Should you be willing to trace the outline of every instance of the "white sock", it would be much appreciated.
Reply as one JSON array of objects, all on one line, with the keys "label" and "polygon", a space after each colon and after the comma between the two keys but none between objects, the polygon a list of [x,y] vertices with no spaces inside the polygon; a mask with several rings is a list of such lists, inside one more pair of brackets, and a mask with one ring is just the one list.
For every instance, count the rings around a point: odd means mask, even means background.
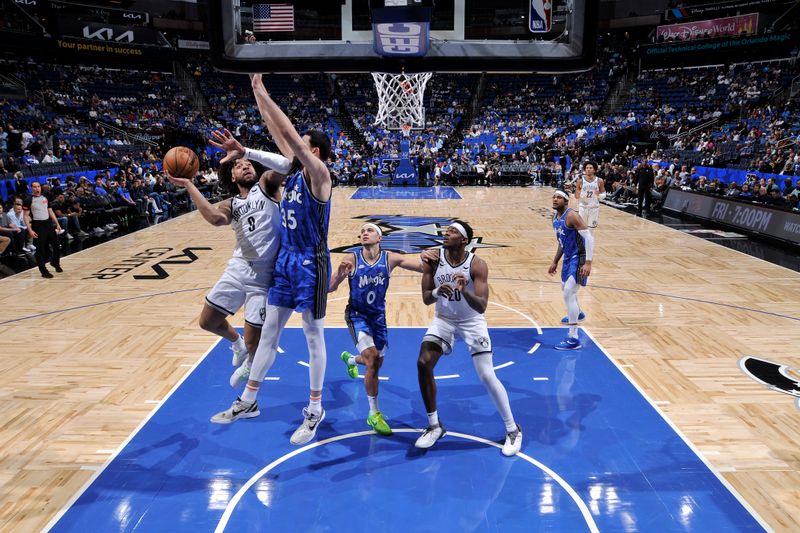
[{"label": "white sock", "polygon": [[435,411],[431,413],[427,413],[429,424],[429,426],[439,426],[438,411]]},{"label": "white sock", "polygon": [[348,364],[351,365],[356,365],[356,356],[352,355],[348,358]]},{"label": "white sock", "polygon": [[234,348],[238,351],[241,351],[246,350],[246,345],[244,340],[242,336],[240,334],[236,340],[233,344]]},{"label": "white sock", "polygon": [[258,392],[258,387],[252,387],[248,384],[245,388],[240,398],[242,402],[246,403],[251,404],[255,402]]},{"label": "white sock", "polygon": [[315,415],[319,415],[322,413],[321,396],[316,398],[310,398],[308,408],[307,406],[307,411]]},{"label": "white sock", "polygon": [[377,396],[369,396],[368,394],[369,408],[369,415],[372,415],[379,411],[377,399]]}]

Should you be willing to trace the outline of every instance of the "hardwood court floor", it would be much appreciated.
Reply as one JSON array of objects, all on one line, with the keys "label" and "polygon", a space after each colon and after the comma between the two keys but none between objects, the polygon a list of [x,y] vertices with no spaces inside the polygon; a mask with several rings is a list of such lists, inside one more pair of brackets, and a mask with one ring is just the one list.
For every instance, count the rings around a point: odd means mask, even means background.
[{"label": "hardwood court floor", "polygon": [[[212,228],[193,213],[62,259],[65,272],[52,280],[41,279],[35,269],[0,281],[0,531],[36,531],[43,527],[139,425],[216,339],[196,326],[205,291],[215,282],[229,257],[234,237],[229,228]],[[776,531],[800,531],[800,414],[789,397],[766,390],[743,375],[736,361],[748,353],[799,368],[800,274],[603,206],[591,283],[579,296],[588,318],[584,325],[710,462]],[[489,264],[492,302],[487,313],[490,326],[529,326],[528,315],[541,325],[557,326],[564,312],[559,283],[545,273],[556,246],[550,222],[550,189],[458,189],[464,200],[397,201],[349,200],[353,189],[335,189],[330,234],[331,248],[355,243],[361,215],[457,216],[470,222],[485,244],[504,245],[477,251]],[[427,326],[433,310],[420,303],[418,277],[399,272],[392,281],[387,315],[390,325]],[[327,324],[342,327],[346,288],[331,296]],[[134,275],[158,278],[153,265],[188,248],[191,254],[162,265],[162,279],[136,279]],[[238,313],[233,324],[241,325],[244,318]]]}]

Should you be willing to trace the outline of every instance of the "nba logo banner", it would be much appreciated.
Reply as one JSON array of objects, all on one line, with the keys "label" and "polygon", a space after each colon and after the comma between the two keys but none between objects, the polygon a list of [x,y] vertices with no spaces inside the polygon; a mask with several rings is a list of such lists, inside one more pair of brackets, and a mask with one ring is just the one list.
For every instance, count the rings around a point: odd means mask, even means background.
[{"label": "nba logo banner", "polygon": [[533,33],[545,33],[551,31],[552,21],[552,0],[530,0],[529,21],[529,30]]}]

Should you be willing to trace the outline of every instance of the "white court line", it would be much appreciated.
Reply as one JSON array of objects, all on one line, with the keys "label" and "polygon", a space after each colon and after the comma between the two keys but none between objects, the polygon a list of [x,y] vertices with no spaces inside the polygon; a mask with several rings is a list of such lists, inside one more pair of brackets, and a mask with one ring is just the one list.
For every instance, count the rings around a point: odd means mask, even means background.
[{"label": "white court line", "polygon": [[286,352],[279,346],[277,348],[277,352],[282,354]]},{"label": "white court line", "polygon": [[510,361],[493,367],[494,370],[505,368],[514,364],[516,363],[514,361]]},{"label": "white court line", "polygon": [[[76,492],[72,497],[45,526],[44,531],[49,531],[73,505],[89,487],[111,463],[135,436],[149,421],[158,411],[162,407],[163,402],[156,406],[113,453],[105,462],[103,465],[95,470],[95,474],[90,477],[81,489]],[[194,365],[174,386],[164,398],[164,403],[183,383],[206,358],[209,354],[219,343],[221,339],[217,339],[199,359]]]},{"label": "white court line", "polygon": [[[389,377],[384,376],[380,376],[377,378],[381,381],[388,381],[389,379]],[[363,379],[365,378],[365,376],[360,374],[356,377]]]},{"label": "white court line", "polygon": [[458,374],[452,374],[450,375],[434,376],[434,379],[438,380],[445,379],[451,379],[458,378],[461,376]]},{"label": "white court line", "polygon": [[537,342],[528,352],[528,354],[533,354],[541,345],[542,344]]},{"label": "white court line", "polygon": [[731,493],[761,526],[767,531],[773,531],[770,527],[763,519],[741,495],[720,473],[722,470],[714,467],[699,450],[650,398],[645,392],[620,366],[617,362],[593,336],[585,327],[581,326],[583,331],[595,344],[608,359],[613,364],[617,367],[620,372],[653,408],[704,464]]},{"label": "white court line", "polygon": [[[222,516],[216,528],[214,533],[222,533],[225,529],[236,506],[247,491],[260,479],[273,469],[290,459],[302,453],[323,445],[350,438],[375,435],[373,431],[364,431],[336,436],[307,445],[282,456],[269,464],[249,479],[237,492],[228,503]],[[599,533],[599,529],[585,502],[580,497],[576,491],[560,476],[552,469],[528,455],[520,452],[517,456],[541,470],[558,483],[564,491],[568,493],[580,511],[591,533]],[[447,435],[477,442],[500,449],[502,449],[502,445],[476,436],[456,432],[448,431]],[[422,429],[401,428],[392,430],[396,433],[422,433]]]},{"label": "white court line", "polygon": [[270,376],[265,376],[264,380],[267,381],[276,381],[280,380],[280,377]]},{"label": "white court line", "polygon": [[550,379],[547,377],[532,377],[533,381],[547,381]]},{"label": "white court line", "polygon": [[302,361],[297,361],[297,363],[303,366],[308,367],[310,368],[310,364],[308,362]]}]

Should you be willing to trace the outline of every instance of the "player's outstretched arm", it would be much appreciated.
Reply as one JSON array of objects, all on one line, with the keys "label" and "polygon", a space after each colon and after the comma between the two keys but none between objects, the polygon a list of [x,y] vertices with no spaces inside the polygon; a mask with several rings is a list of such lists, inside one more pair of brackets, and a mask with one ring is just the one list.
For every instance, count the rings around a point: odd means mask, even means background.
[{"label": "player's outstretched arm", "polygon": [[345,257],[339,265],[334,275],[331,279],[328,292],[335,292],[341,284],[355,268],[355,258],[354,254],[350,254]]},{"label": "player's outstretched arm", "polygon": [[392,252],[390,252],[388,256],[389,264],[389,271],[391,272],[395,267],[399,267],[403,269],[420,273],[423,272],[423,260],[420,256],[414,255],[409,255]]},{"label": "player's outstretched arm", "polygon": [[185,188],[190,197],[197,207],[202,217],[209,223],[215,226],[220,226],[229,225],[232,219],[232,215],[229,201],[222,202],[218,207],[214,207],[197,188],[191,179],[172,177],[165,169],[164,173],[170,181],[178,187]]},{"label": "player's outstretched arm", "polygon": [[263,121],[274,140],[281,154],[289,160],[292,161],[294,157],[294,153],[290,146],[285,139],[277,137],[275,133],[276,129],[275,123],[271,115],[268,103],[271,99],[263,84],[261,74],[250,74],[251,84],[258,109]]},{"label": "player's outstretched arm", "polygon": [[484,313],[488,304],[489,289],[488,286],[488,267],[487,262],[476,256],[471,265],[470,274],[473,280],[473,291],[466,290],[466,278],[460,273],[455,275],[456,283],[456,290],[460,291],[462,295],[469,305],[476,311],[480,313]]},{"label": "player's outstretched arm", "polygon": [[[282,152],[281,143],[285,142],[292,154],[298,158],[306,170],[310,179],[312,192],[317,199],[324,202],[330,198],[332,184],[328,169],[324,162],[313,154],[312,150],[306,144],[295,129],[290,120],[269,95],[261,80],[261,75],[254,75],[252,82],[257,101],[262,99],[264,107],[264,112],[268,115],[270,120],[266,125]],[[289,157],[285,152],[284,154],[288,159]]]}]

